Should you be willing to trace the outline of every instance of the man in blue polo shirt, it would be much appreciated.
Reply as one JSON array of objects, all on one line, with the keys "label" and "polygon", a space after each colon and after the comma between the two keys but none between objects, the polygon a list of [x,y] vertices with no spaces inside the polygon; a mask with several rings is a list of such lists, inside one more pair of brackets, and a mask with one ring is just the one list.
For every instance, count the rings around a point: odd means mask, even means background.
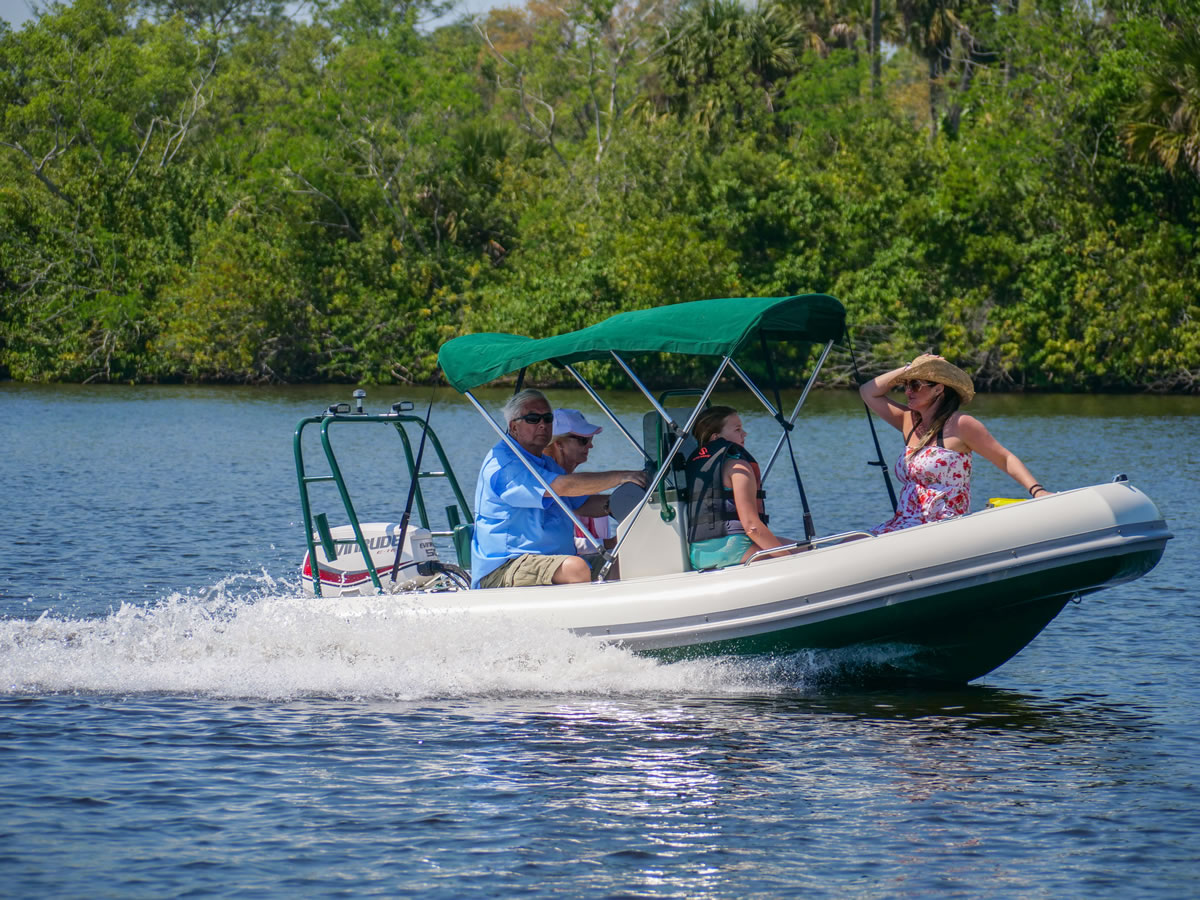
[{"label": "man in blue polo shirt", "polygon": [[644,487],[647,480],[642,469],[567,474],[559,464],[543,453],[553,434],[553,412],[542,392],[527,389],[512,396],[503,411],[509,433],[519,448],[516,452],[502,439],[488,453],[481,468],[475,494],[476,515],[472,543],[472,588],[508,587],[586,582],[592,578],[588,563],[574,552],[573,524],[517,455],[518,451],[539,473],[545,481],[579,516],[608,516],[608,496],[599,493],[629,481]]}]

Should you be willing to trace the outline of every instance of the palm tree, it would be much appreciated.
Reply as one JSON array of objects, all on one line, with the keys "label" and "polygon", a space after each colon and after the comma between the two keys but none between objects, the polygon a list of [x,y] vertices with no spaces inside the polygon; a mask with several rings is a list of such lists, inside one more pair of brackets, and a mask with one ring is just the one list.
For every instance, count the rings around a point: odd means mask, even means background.
[{"label": "palm tree", "polygon": [[949,69],[952,57],[951,45],[961,26],[958,16],[961,0],[897,0],[897,6],[902,18],[908,43],[928,63],[928,76],[930,127],[930,141],[937,137],[938,108],[941,92],[941,76]]},{"label": "palm tree", "polygon": [[[773,110],[777,86],[794,73],[808,40],[806,31],[786,7],[776,3],[750,10],[739,0],[698,0],[682,7],[678,18],[668,25],[662,48],[662,67],[683,97],[695,100],[697,89],[729,78],[729,63],[736,58],[736,65],[751,76],[748,82],[761,97],[761,102],[767,110]],[[715,94],[696,114],[698,119],[707,123],[729,110],[718,108],[724,103],[737,102]]]},{"label": "palm tree", "polygon": [[871,82],[873,91],[878,92],[881,86],[881,66],[882,54],[881,50],[882,28],[882,15],[881,0],[871,0],[871,22],[869,48],[871,65]]},{"label": "palm tree", "polygon": [[828,30],[828,39],[838,46],[848,49],[855,49],[859,38],[865,39],[870,65],[872,90],[877,92],[881,85],[882,43],[884,39],[897,44],[905,38],[897,20],[895,0],[847,0],[830,9],[833,13]]},{"label": "palm tree", "polygon": [[1141,98],[1127,110],[1130,120],[1124,127],[1122,136],[1132,159],[1147,163],[1158,162],[1174,175],[1182,166],[1200,179],[1200,26],[1192,24],[1177,31],[1168,39],[1161,54],[1148,70],[1143,83]]}]

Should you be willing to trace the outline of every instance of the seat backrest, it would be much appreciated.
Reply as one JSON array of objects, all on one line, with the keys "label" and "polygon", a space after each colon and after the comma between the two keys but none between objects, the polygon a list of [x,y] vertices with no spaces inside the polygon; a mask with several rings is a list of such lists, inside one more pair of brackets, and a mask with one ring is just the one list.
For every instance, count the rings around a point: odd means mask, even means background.
[{"label": "seat backrest", "polygon": [[[646,413],[643,418],[643,447],[653,456],[656,469],[662,463],[674,442],[674,438],[666,428],[666,424],[658,413],[652,410]],[[698,447],[694,437],[689,434],[685,438],[681,448],[672,462],[672,466],[665,479],[668,487],[683,487],[681,475],[686,460]],[[666,408],[677,423],[684,423],[692,412],[692,408]]]},{"label": "seat backrest", "polygon": [[471,555],[471,545],[473,537],[474,523],[454,525],[452,538],[458,564],[462,568],[470,571],[472,562]]},{"label": "seat backrest", "polygon": [[471,567],[471,544],[473,537],[474,524],[471,522],[463,523],[459,515],[458,507],[454,505],[446,506],[446,515],[457,560],[460,567],[469,571]]}]

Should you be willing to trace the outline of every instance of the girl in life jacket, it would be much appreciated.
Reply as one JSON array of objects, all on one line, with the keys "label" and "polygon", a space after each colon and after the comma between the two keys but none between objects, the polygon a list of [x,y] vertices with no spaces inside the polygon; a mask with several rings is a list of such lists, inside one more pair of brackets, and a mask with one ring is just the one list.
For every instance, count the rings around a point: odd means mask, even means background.
[{"label": "girl in life jacket", "polygon": [[731,406],[714,406],[704,411],[697,419],[692,431],[699,447],[686,461],[685,475],[687,484],[689,521],[688,532],[690,561],[695,569],[719,568],[742,563],[759,550],[770,549],[785,544],[767,526],[758,464],[744,445],[746,435],[740,417]]}]

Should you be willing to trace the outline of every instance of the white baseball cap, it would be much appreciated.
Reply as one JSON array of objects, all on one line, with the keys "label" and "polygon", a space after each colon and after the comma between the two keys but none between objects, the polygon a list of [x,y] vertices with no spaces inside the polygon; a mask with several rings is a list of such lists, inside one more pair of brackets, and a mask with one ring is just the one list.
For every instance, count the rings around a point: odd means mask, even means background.
[{"label": "white baseball cap", "polygon": [[590,424],[581,412],[575,409],[561,408],[554,411],[553,432],[554,436],[573,434],[585,437],[594,435],[602,431],[602,427]]}]

